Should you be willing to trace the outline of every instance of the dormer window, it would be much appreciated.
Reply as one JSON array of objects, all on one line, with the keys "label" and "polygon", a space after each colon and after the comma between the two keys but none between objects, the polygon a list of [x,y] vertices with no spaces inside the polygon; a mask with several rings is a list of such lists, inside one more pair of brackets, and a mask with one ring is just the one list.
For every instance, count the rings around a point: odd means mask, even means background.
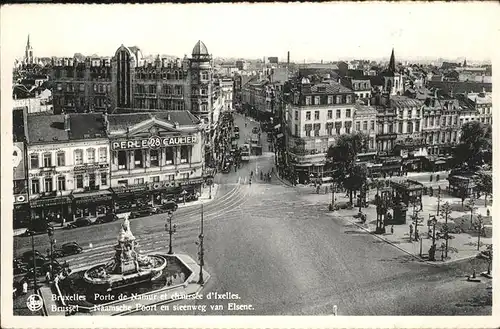
[{"label": "dormer window", "polygon": [[320,96],[315,96],[314,99],[314,105],[320,105]]},{"label": "dormer window", "polygon": [[311,105],[311,96],[306,96],[305,101],[305,105]]}]

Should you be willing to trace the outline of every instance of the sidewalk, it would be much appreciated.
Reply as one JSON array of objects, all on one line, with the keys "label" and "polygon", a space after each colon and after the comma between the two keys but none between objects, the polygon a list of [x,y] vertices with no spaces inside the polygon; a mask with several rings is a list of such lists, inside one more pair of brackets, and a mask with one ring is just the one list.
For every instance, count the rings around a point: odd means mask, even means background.
[{"label": "sidewalk", "polygon": [[[178,204],[179,208],[185,208],[199,205],[211,202],[215,199],[217,192],[219,188],[219,184],[218,184],[213,183],[210,194],[210,187],[206,186],[202,188],[202,192],[198,200],[196,201],[186,202],[186,204],[182,203]],[[211,199],[210,197],[211,194]]]},{"label": "sidewalk", "polygon": [[[376,206],[371,203],[368,208],[362,208],[362,212],[367,215],[367,221],[363,224],[358,218],[354,217],[358,214],[359,208],[343,209],[332,212],[327,212],[329,216],[342,219],[352,225],[356,225],[358,229],[367,232],[388,243],[408,254],[423,260],[427,261],[428,251],[432,244],[432,236],[429,236],[427,222],[429,214],[436,215],[437,209],[437,197],[422,196],[423,210],[419,213],[419,217],[423,218],[422,224],[418,226],[419,233],[422,238],[422,257],[420,257],[420,241],[410,241],[409,225],[413,223],[411,219],[413,208],[408,207],[406,225],[394,225],[394,234],[391,234],[391,225],[386,226],[386,234],[374,234],[376,226]],[[447,201],[451,204],[452,211],[448,219],[450,229],[460,226],[467,232],[458,234],[450,233],[453,238],[448,241],[448,259],[442,262],[440,246],[445,239],[436,239],[436,245],[435,264],[449,263],[477,256],[479,252],[477,249],[478,239],[477,231],[469,231],[470,221],[470,211],[462,211],[460,199],[447,196],[441,199],[441,206]],[[319,195],[315,193],[313,187],[297,187],[307,194],[303,196],[310,202],[326,206],[331,202],[331,193],[324,194],[322,189]],[[492,244],[492,236],[487,233],[487,237],[481,236],[480,243],[480,251],[485,250],[487,244]],[[486,217],[486,207],[480,205],[475,214],[481,213],[485,218],[484,225],[491,225],[491,217]],[[347,203],[349,200],[344,193],[335,193],[336,203]],[[439,232],[445,221],[441,216],[435,216],[438,222],[435,233]],[[376,192],[372,189],[369,195],[371,201]],[[305,191],[310,190],[310,194]]]}]

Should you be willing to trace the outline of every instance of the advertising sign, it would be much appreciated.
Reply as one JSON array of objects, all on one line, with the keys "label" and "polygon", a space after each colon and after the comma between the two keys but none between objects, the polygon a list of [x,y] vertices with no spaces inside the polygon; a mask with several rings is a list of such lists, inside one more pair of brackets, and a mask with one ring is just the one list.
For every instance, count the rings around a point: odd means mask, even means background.
[{"label": "advertising sign", "polygon": [[26,178],[24,158],[24,144],[21,142],[15,142],[13,148],[13,179],[16,180],[24,179]]},{"label": "advertising sign", "polygon": [[153,136],[147,139],[130,140],[122,141],[113,141],[111,144],[113,150],[133,149],[144,148],[156,148],[169,146],[186,145],[191,145],[197,143],[197,137],[193,135],[188,136],[166,137]]}]

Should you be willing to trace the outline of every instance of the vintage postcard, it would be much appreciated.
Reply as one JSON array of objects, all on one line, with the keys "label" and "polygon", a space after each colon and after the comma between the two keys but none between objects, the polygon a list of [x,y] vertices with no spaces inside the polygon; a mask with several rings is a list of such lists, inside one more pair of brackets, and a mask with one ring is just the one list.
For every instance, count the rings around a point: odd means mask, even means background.
[{"label": "vintage postcard", "polygon": [[493,290],[497,230],[493,186],[498,95],[493,86],[499,36],[500,5],[493,3],[334,3],[85,5],[15,5],[1,7],[2,148],[2,327],[104,327],[273,327],[492,327],[499,322]]}]

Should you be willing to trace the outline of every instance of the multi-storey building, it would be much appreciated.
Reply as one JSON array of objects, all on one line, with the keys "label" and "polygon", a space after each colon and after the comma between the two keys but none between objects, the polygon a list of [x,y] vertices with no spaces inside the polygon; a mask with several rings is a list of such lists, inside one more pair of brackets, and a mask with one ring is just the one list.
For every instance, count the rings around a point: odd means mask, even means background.
[{"label": "multi-storey building", "polygon": [[222,78],[219,83],[220,85],[221,91],[221,95],[224,106],[223,105],[224,110],[231,111],[233,108],[233,80],[230,78]]},{"label": "multi-storey building", "polygon": [[242,99],[243,107],[252,115],[256,117],[261,121],[268,120],[272,117],[275,110],[275,105],[276,89],[274,84],[267,80],[258,80],[260,81],[250,82],[243,86],[242,93]]},{"label": "multi-storey building", "polygon": [[19,109],[13,111],[13,220],[13,227],[16,228],[27,226],[30,215],[27,183],[26,150],[25,145],[26,129],[26,119],[27,111],[25,108]]},{"label": "multi-storey building", "polygon": [[343,134],[353,133],[353,118],[356,110],[355,95],[352,91],[336,82],[312,84],[305,77],[290,94],[291,99],[287,109],[288,117],[285,121],[288,125],[289,136],[287,148],[291,157],[291,162],[294,167],[298,180],[302,183],[308,180],[311,174],[321,177],[324,173],[325,157],[329,146],[334,145],[337,137]]},{"label": "multi-storey building", "polygon": [[205,128],[198,118],[187,111],[168,111],[170,112],[136,113],[106,115],[105,120],[109,134],[112,155],[111,160],[111,186],[116,198],[115,204],[117,212],[129,211],[141,204],[158,204],[165,200],[180,195],[190,195],[200,191],[203,180],[204,159],[203,155],[204,133]]},{"label": "multi-storey building", "polygon": [[367,160],[371,159],[376,153],[376,129],[377,111],[375,107],[373,106],[358,104],[356,104],[354,113],[353,122],[354,132],[360,132],[366,135],[367,139],[366,152],[358,155],[359,161]]},{"label": "multi-storey building", "polygon": [[43,219],[55,221],[70,221],[80,217],[97,217],[107,214],[111,209],[112,196],[108,189],[110,185],[109,162],[109,144],[103,119],[100,114],[68,114],[60,115],[27,116],[27,147],[29,170],[28,174],[29,178],[31,217],[35,219]]},{"label": "multi-storey building", "polygon": [[358,99],[370,99],[372,94],[371,92],[372,88],[371,86],[370,79],[357,79],[349,77],[347,77],[342,79],[342,84],[348,88],[354,91],[355,94]]}]

